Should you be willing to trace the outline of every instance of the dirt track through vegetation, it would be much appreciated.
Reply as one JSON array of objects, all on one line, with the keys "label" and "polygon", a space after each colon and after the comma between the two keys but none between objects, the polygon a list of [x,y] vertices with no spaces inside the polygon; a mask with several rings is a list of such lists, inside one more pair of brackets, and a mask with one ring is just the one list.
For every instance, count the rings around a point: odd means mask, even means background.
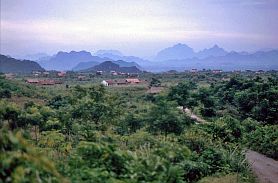
[{"label": "dirt track through vegetation", "polygon": [[261,154],[254,151],[249,150],[246,154],[246,158],[248,162],[251,166],[251,168],[257,178],[258,182],[261,183],[278,183],[278,161],[276,161],[273,159],[269,158],[264,155]]},{"label": "dirt track through vegetation", "polygon": [[[256,177],[258,182],[261,183],[278,183],[278,161],[275,160],[267,157],[264,155],[254,151],[250,150],[249,149],[246,153],[246,157],[247,161],[250,165],[253,172]],[[189,116],[197,122],[200,123],[207,123],[207,121],[199,117],[193,113],[192,112],[190,109],[186,108],[182,110]]]},{"label": "dirt track through vegetation", "polygon": [[182,110],[186,113],[186,114],[190,116],[190,118],[192,118],[194,120],[199,123],[207,123],[207,121],[199,117],[193,113],[192,112],[189,108],[186,108]]}]

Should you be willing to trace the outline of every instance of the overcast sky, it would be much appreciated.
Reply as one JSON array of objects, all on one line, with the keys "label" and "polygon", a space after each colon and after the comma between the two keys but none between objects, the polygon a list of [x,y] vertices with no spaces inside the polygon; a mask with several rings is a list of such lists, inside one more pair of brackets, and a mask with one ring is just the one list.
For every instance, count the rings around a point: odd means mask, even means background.
[{"label": "overcast sky", "polygon": [[159,50],[177,43],[185,43],[192,47],[197,51],[206,47],[210,47],[216,44],[229,50],[241,50],[252,51],[264,48],[278,48],[278,0],[1,0],[1,54],[18,55],[31,54],[41,52],[52,54],[60,50],[67,51],[74,50],[78,51],[83,50],[94,52],[99,49],[118,49],[127,55],[146,56],[150,56],[155,54]]}]

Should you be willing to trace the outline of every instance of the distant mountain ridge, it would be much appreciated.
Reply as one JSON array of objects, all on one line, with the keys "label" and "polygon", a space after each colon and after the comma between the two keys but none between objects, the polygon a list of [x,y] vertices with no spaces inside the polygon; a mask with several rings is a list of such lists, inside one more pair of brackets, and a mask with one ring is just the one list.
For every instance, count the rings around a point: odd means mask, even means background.
[{"label": "distant mountain ridge", "polygon": [[118,72],[133,73],[141,73],[142,71],[135,66],[125,67],[121,67],[121,66],[117,64],[112,62],[113,61],[106,61],[102,63],[101,63],[98,65],[97,65],[85,70],[86,71],[102,71],[107,72],[114,71]]},{"label": "distant mountain ridge", "polygon": [[[89,69],[89,68],[99,64],[101,63],[94,61],[90,62],[82,62],[80,63],[71,70],[75,71],[79,71]],[[141,66],[134,62],[128,62],[121,60],[114,61],[110,59],[109,61],[113,62],[113,63],[117,64],[121,67],[130,67],[135,66],[139,69],[142,69]]]},{"label": "distant mountain ridge", "polygon": [[115,55],[118,56],[123,56],[123,55],[120,51],[116,50],[99,50],[93,55],[100,57],[106,57],[110,58],[110,57]]},{"label": "distant mountain ridge", "polygon": [[59,52],[50,58],[45,58],[39,61],[40,64],[48,70],[72,70],[77,71],[86,69],[97,65],[100,63],[107,61],[112,61],[122,67],[125,66],[135,66],[140,69],[150,71],[164,71],[173,69],[174,70],[182,70],[190,68],[198,68],[207,69],[222,68],[226,70],[243,69],[248,68],[269,70],[270,69],[277,69],[277,59],[276,50],[264,51],[259,51],[254,53],[242,52],[229,52],[217,45],[212,46],[211,48],[207,48],[197,52],[185,44],[180,43],[161,50],[157,54],[151,61],[143,59],[139,57],[131,56],[124,56],[119,50],[99,50],[92,55],[90,52],[83,51],[79,52],[72,51],[68,53],[66,52]]},{"label": "distant mountain ridge", "polygon": [[158,52],[155,58],[154,59],[155,61],[159,61],[175,59],[180,59],[191,58],[195,56],[194,50],[185,44],[183,44],[179,43],[171,47],[166,48]]},{"label": "distant mountain ridge", "polygon": [[[45,69],[50,70],[71,70],[75,71],[84,70],[106,61],[112,61],[118,64],[122,67],[127,66],[125,67],[136,66],[137,68],[141,68],[141,66],[136,62],[134,61],[144,62],[142,63],[148,62],[138,57],[128,56],[120,56],[122,55],[119,51],[115,50],[100,50],[94,55],[101,55],[99,56],[94,56],[89,52],[85,51],[75,52],[77,51],[65,52],[60,51],[55,55],[49,58],[45,58],[45,57],[38,61],[37,62],[41,64]],[[110,52],[106,54],[106,51]],[[110,56],[109,58],[105,56]],[[114,54],[118,54],[119,55],[114,55]]]},{"label": "distant mountain ridge", "polygon": [[96,56],[92,56],[90,52],[84,51],[75,52],[77,51],[66,52],[63,52],[61,51],[56,54],[57,55],[52,56],[49,60],[38,61],[45,69],[50,70],[71,70],[77,65],[82,62],[94,62],[98,63],[103,61],[107,61],[109,59],[105,58],[101,58]]},{"label": "distant mountain ridge", "polygon": [[180,71],[189,70],[193,68],[201,70],[202,69],[221,69],[226,71],[239,70],[278,70],[278,50],[273,50],[268,52],[257,52],[252,54],[248,54],[244,53],[244,54],[236,52],[231,52],[223,56],[213,56],[200,59],[195,57],[194,58],[166,60],[149,66],[144,69],[151,70],[157,72],[171,70],[175,70]]},{"label": "distant mountain ridge", "polygon": [[215,57],[218,56],[224,56],[229,53],[222,48],[221,49],[218,45],[214,45],[213,47],[207,49],[207,48],[201,51],[197,52],[194,51],[193,48],[192,48],[185,44],[183,44],[179,43],[171,47],[166,48],[158,52],[154,59],[156,61],[175,60],[187,59],[196,57],[197,58],[205,58],[213,56]]},{"label": "distant mountain ridge", "polygon": [[195,57],[202,59],[205,58],[213,56],[213,57],[224,56],[228,54],[228,52],[222,48],[221,49],[218,45],[214,45],[214,46],[208,49],[203,49],[205,50],[199,51],[199,52],[195,54]]},{"label": "distant mountain ridge", "polygon": [[33,71],[44,71],[44,69],[37,63],[33,61],[25,60],[19,60],[9,57],[8,57],[4,55],[0,55],[0,72],[7,73],[30,73]]}]

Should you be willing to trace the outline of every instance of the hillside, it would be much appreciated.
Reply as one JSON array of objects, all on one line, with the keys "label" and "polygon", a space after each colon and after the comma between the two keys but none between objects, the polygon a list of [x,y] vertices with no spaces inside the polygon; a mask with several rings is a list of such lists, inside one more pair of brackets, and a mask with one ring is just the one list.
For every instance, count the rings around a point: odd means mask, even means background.
[{"label": "hillside", "polygon": [[102,71],[107,72],[114,71],[118,72],[133,73],[138,73],[143,72],[136,67],[137,66],[125,67],[121,67],[121,66],[117,64],[112,62],[113,61],[108,61],[104,62],[100,64],[90,68],[85,71]]},{"label": "hillside", "polygon": [[[97,65],[101,63],[94,61],[90,62],[83,62],[79,63],[76,67],[73,68],[73,71],[79,71],[88,69]],[[140,69],[141,69],[141,66],[134,62],[127,62],[122,60],[112,61],[111,59],[111,63],[112,62],[119,65],[121,67],[130,67],[135,66]]]},{"label": "hillside", "polygon": [[22,60],[13,59],[15,58],[8,57],[4,55],[0,55],[0,72],[7,73],[30,73],[33,71],[44,71],[44,69],[37,63],[33,61],[26,60],[20,61]]},{"label": "hillside", "polygon": [[89,62],[82,62],[78,63],[75,67],[74,66],[72,70],[75,71],[79,71],[84,70],[99,64],[100,63],[96,61],[93,61]]}]

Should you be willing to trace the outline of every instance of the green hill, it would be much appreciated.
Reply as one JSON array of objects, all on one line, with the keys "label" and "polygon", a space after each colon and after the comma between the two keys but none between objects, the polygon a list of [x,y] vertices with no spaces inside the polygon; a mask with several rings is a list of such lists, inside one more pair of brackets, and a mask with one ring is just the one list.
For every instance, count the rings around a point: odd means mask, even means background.
[{"label": "green hill", "polygon": [[0,55],[0,72],[5,73],[29,73],[33,71],[44,71],[44,69],[37,63],[33,61],[25,60],[21,61],[4,55]]}]

